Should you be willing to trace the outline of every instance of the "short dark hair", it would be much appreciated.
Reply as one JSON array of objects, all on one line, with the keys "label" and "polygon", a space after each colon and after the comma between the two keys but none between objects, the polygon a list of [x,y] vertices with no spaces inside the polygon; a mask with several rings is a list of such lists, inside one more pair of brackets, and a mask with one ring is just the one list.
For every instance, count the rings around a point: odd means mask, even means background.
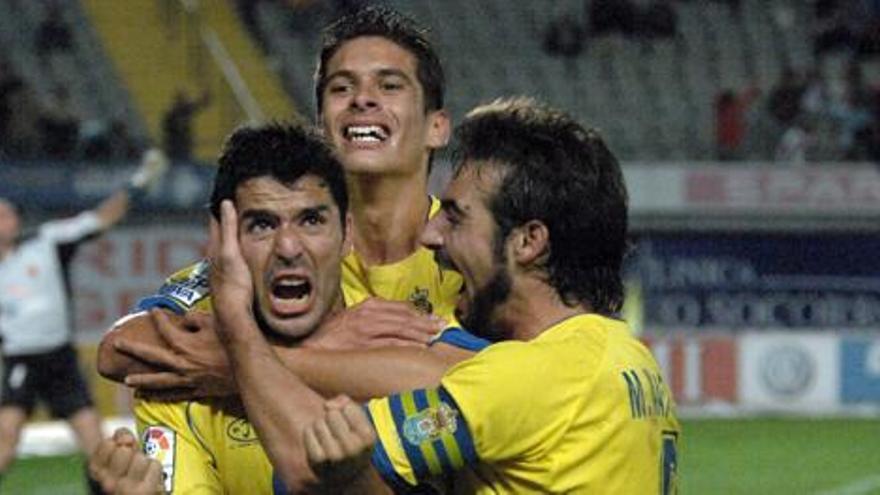
[{"label": "short dark hair", "polygon": [[343,170],[331,147],[317,131],[309,126],[296,123],[275,123],[258,126],[248,126],[237,129],[226,140],[222,151],[218,159],[219,167],[216,174],[210,202],[210,209],[213,216],[219,220],[220,203],[226,199],[234,200],[237,188],[247,180],[262,177],[270,177],[284,184],[292,184],[305,175],[315,175],[324,181],[337,205],[343,225],[348,205],[348,199]]},{"label": "short dark hair", "polygon": [[456,175],[465,167],[489,167],[501,173],[499,185],[488,206],[494,217],[500,239],[504,240],[513,228],[532,220],[538,220],[548,227],[550,238],[550,251],[544,266],[550,283],[567,305],[587,304],[597,313],[612,316],[621,309],[623,302],[621,267],[627,247],[627,193],[619,163],[596,130],[584,128],[567,114],[527,98],[518,97],[498,100],[472,110],[456,129],[453,153]]},{"label": "short dark hair", "polygon": [[423,90],[425,112],[442,109],[444,105],[445,78],[441,62],[428,36],[428,30],[420,25],[415,20],[388,7],[372,5],[347,14],[330,24],[323,30],[321,49],[315,74],[315,90],[317,113],[321,112],[324,91],[327,81],[327,63],[344,43],[353,39],[366,36],[376,36],[390,40],[413,54],[417,63],[417,76]]}]

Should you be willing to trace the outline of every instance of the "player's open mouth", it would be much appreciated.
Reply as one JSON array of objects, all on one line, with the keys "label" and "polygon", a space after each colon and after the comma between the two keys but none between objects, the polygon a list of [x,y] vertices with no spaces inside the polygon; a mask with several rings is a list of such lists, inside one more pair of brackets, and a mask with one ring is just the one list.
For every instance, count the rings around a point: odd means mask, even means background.
[{"label": "player's open mouth", "polygon": [[272,308],[275,313],[283,315],[290,315],[300,313],[307,310],[311,299],[312,289],[311,283],[307,278],[300,276],[287,275],[274,278],[271,285],[271,298]]},{"label": "player's open mouth", "polygon": [[370,125],[348,125],[343,128],[343,136],[349,141],[356,144],[366,144],[381,143],[388,139],[390,132],[386,126],[372,124]]}]

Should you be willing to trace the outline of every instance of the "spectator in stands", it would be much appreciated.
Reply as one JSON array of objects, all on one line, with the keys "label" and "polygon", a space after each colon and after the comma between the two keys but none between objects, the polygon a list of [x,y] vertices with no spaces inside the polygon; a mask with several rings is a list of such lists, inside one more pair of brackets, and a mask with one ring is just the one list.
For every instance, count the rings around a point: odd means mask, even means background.
[{"label": "spectator in stands", "polygon": [[117,160],[122,161],[133,160],[139,153],[138,148],[130,136],[125,122],[120,119],[115,119],[108,122],[98,119],[84,123],[81,134],[82,148],[82,157],[88,160],[103,161]]},{"label": "spectator in stands", "polygon": [[630,36],[634,33],[636,18],[636,6],[629,0],[587,0],[586,9],[590,36],[599,37],[617,32]]},{"label": "spectator in stands", "polygon": [[585,47],[585,41],[586,35],[585,30],[581,24],[575,20],[574,16],[566,12],[550,22],[545,33],[543,48],[546,53],[553,57],[561,57],[565,61],[567,70],[571,76],[575,73],[576,66],[575,59],[582,54]]},{"label": "spectator in stands", "polygon": [[35,50],[41,62],[47,63],[52,54],[58,52],[68,52],[72,50],[73,46],[73,36],[70,28],[64,20],[62,15],[62,11],[59,4],[55,3],[51,3],[48,7],[47,13],[45,17],[37,28],[35,40]]},{"label": "spectator in stands", "polygon": [[669,0],[654,0],[638,12],[636,18],[636,33],[639,37],[644,38],[649,41],[653,39],[674,38],[678,33],[678,20],[676,12]]},{"label": "spectator in stands", "polygon": [[53,92],[54,102],[43,109],[37,123],[41,139],[42,152],[52,158],[59,159],[68,159],[73,158],[78,145],[80,125],[80,121],[72,106],[69,93],[66,88],[58,86]]},{"label": "spectator in stands", "polygon": [[771,116],[775,119],[776,123],[784,127],[789,127],[799,115],[801,110],[800,103],[804,91],[804,87],[797,73],[793,68],[786,66],[783,69],[779,80],[770,91],[767,102],[767,108]]},{"label": "spectator in stands", "polygon": [[248,31],[264,52],[268,52],[268,45],[264,34],[260,25],[258,17],[260,0],[235,0],[234,3],[239,17]]},{"label": "spectator in stands", "polygon": [[750,106],[760,94],[760,89],[755,85],[744,91],[739,93],[731,89],[723,90],[717,97],[715,103],[715,122],[717,159],[722,161],[741,160],[745,158],[743,147],[747,131],[747,114]]},{"label": "spectator in stands", "polygon": [[193,143],[192,132],[193,118],[211,102],[210,92],[204,91],[199,98],[193,99],[183,90],[178,90],[171,106],[164,116],[162,125],[164,150],[170,159],[174,161],[187,161],[191,159]]},{"label": "spectator in stands", "polygon": [[784,132],[775,150],[775,161],[795,165],[803,165],[810,161],[812,157],[812,153],[816,145],[816,124],[812,118],[801,116],[793,121],[792,125]]},{"label": "spectator in stands", "polygon": [[0,152],[6,153],[11,148],[7,145],[11,140],[11,127],[13,116],[13,103],[20,94],[24,86],[24,82],[14,71],[10,63],[6,60],[0,60]]},{"label": "spectator in stands", "polygon": [[821,70],[817,67],[812,67],[807,72],[804,83],[804,90],[801,98],[800,105],[801,111],[811,116],[821,117],[827,115],[831,102],[831,97],[827,82]]}]

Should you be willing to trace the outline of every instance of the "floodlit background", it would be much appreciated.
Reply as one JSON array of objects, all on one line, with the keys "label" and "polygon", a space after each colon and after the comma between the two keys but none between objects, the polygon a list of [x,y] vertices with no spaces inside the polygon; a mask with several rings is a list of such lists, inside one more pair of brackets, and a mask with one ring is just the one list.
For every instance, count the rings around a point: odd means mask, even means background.
[{"label": "floodlit background", "polygon": [[[626,318],[652,348],[663,367],[684,420],[680,483],[683,493],[880,494],[880,173],[880,4],[867,0],[399,0],[386,2],[430,25],[447,71],[447,103],[455,120],[474,105],[503,95],[528,94],[564,108],[601,131],[623,163],[630,191],[633,250],[627,268]],[[72,270],[76,335],[103,414],[125,423],[130,393],[94,375],[94,347],[105,328],[171,273],[204,253],[207,196],[220,143],[237,124],[287,118],[311,120],[315,113],[311,82],[320,26],[361,0],[0,0],[0,195],[21,205],[28,225],[91,206],[126,180],[146,147],[162,146],[174,161],[170,174],[117,229],[80,249]],[[82,493],[81,465],[63,428],[41,422],[41,415],[28,430],[21,448],[24,458],[4,481],[4,493]],[[449,171],[442,155],[430,183],[438,191]]]}]

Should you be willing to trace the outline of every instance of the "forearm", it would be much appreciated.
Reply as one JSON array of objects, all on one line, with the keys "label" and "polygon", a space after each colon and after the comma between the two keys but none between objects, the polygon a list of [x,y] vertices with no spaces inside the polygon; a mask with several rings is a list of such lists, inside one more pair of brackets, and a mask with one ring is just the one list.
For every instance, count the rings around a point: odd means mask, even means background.
[{"label": "forearm", "polygon": [[296,493],[315,483],[316,477],[308,465],[302,440],[304,428],[323,415],[323,399],[283,365],[257,328],[253,320],[244,319],[234,324],[236,329],[224,344],[230,359],[233,374],[249,419],[256,429],[266,451],[276,471],[292,491]]},{"label": "forearm", "polygon": [[106,229],[116,224],[124,217],[128,210],[130,202],[129,190],[125,189],[120,189],[114,193],[95,208],[94,212],[98,217],[100,221],[102,229]]},{"label": "forearm", "polygon": [[100,375],[110,380],[122,383],[127,375],[137,373],[146,373],[158,371],[155,367],[121,352],[116,347],[116,342],[121,339],[143,342],[158,345],[163,345],[161,338],[155,330],[153,326],[148,313],[142,312],[127,316],[117,321],[114,325],[103,337],[98,348],[97,363],[97,368]]},{"label": "forearm", "polygon": [[389,395],[412,389],[436,386],[450,364],[432,348],[386,348],[356,351],[332,351],[298,348],[280,347],[275,349],[277,355],[287,369],[292,371],[309,386],[326,397],[344,394],[358,401]]}]

